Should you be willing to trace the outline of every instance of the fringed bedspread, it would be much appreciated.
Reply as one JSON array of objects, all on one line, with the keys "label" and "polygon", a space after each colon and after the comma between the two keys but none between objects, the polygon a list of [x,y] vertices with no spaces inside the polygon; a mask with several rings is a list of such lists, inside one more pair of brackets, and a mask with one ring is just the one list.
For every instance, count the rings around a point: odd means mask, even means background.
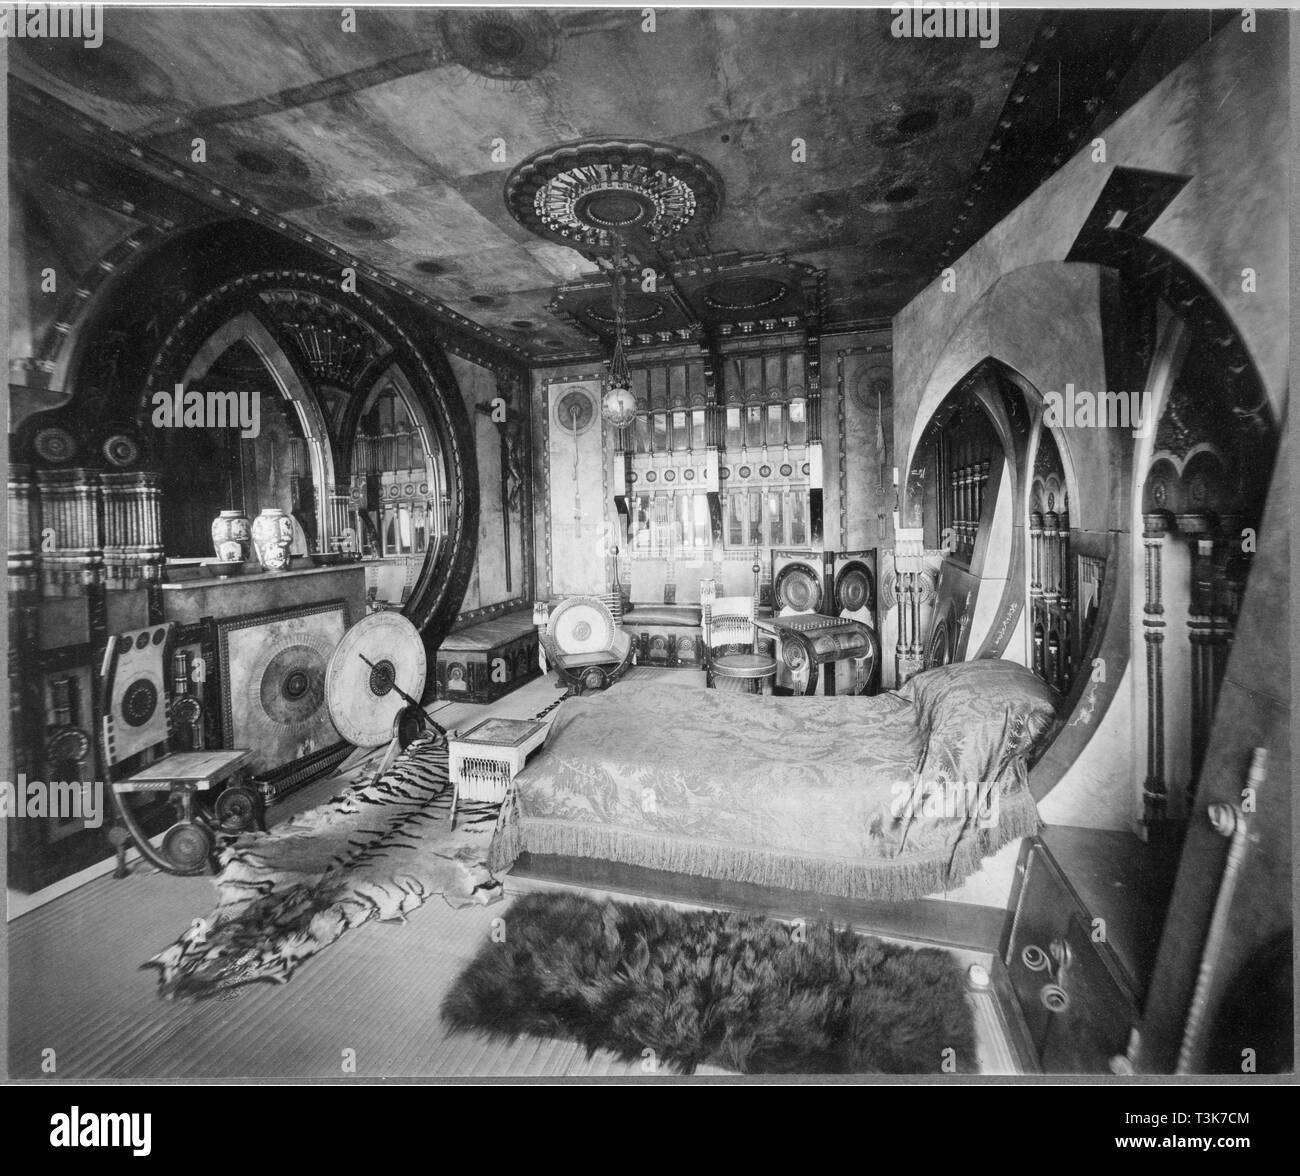
[{"label": "fringed bedspread", "polygon": [[603,694],[567,700],[557,713],[545,748],[514,781],[488,861],[493,870],[506,869],[521,852],[598,858],[668,871],[858,898],[902,900],[955,887],[1007,841],[1037,832],[1040,820],[1027,790],[1023,755],[1034,732],[1009,711],[963,716],[954,747],[913,692],[872,697],[784,698],[732,694],[656,681],[625,683]]}]

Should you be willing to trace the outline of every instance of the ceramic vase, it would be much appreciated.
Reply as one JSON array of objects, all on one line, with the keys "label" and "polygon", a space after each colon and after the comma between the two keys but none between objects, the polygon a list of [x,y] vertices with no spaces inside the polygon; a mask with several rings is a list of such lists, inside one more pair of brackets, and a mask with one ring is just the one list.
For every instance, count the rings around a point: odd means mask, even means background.
[{"label": "ceramic vase", "polygon": [[290,562],[290,549],[293,537],[292,521],[282,508],[264,508],[253,522],[251,530],[253,543],[259,561],[264,570],[270,572],[288,570]]},{"label": "ceramic vase", "polygon": [[250,554],[250,520],[238,510],[223,510],[211,524],[211,534],[214,550],[218,561],[225,563],[241,563],[247,560]]}]

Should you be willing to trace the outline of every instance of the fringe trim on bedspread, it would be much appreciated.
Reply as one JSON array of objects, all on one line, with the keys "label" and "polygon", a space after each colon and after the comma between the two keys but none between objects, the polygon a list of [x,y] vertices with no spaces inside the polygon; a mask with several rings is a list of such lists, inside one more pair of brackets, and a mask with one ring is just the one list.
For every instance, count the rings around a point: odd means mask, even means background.
[{"label": "fringe trim on bedspread", "polygon": [[981,861],[1011,841],[1036,834],[1042,826],[1034,802],[1025,789],[1003,799],[998,826],[969,833],[954,849],[944,848],[931,853],[870,862],[819,859],[747,847],[696,841],[593,824],[537,820],[520,817],[513,794],[507,800],[489,856],[489,868],[498,873],[507,870],[522,852],[595,858],[678,873],[861,899],[901,901],[953,889],[978,870]]}]

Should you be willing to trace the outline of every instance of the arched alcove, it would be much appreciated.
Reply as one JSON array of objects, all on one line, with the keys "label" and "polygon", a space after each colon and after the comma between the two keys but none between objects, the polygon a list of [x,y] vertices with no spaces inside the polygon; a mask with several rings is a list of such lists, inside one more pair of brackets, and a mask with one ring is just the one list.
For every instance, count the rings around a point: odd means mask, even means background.
[{"label": "arched alcove", "polygon": [[[472,429],[454,376],[441,350],[422,330],[420,312],[379,290],[372,294],[343,290],[335,276],[319,271],[317,258],[275,234],[243,221],[216,221],[161,239],[152,236],[131,253],[130,262],[112,270],[58,341],[57,374],[63,401],[24,420],[14,446],[20,460],[43,465],[36,438],[48,434],[51,460],[121,470],[153,470],[174,442],[151,424],[154,394],[226,377],[223,363],[254,373],[272,402],[285,410],[282,441],[294,440],[302,449],[300,469],[284,464],[299,479],[300,547],[329,552],[347,528],[351,443],[359,405],[384,369],[396,371],[418,418],[423,447],[434,457],[435,476],[429,480],[442,530],[424,565],[413,573],[404,610],[433,646],[455,621],[471,576],[477,543],[478,477]],[[201,526],[197,517],[186,525],[193,533],[195,557]],[[206,472],[202,455],[190,464],[200,482]]]},{"label": "arched alcove", "polygon": [[351,548],[348,531],[358,532],[357,511],[366,505],[354,499],[351,453],[365,403],[382,383],[398,391],[415,426],[425,469],[422,477],[413,469],[405,497],[420,497],[437,518],[436,533],[416,562],[413,550],[403,570],[402,607],[430,643],[436,643],[455,616],[473,565],[477,528],[477,472],[469,426],[452,373],[439,352],[414,340],[378,303],[358,294],[343,295],[334,283],[309,271],[270,270],[241,275],[209,292],[174,325],[151,362],[140,411],[155,392],[202,370],[233,336],[262,357],[277,387],[299,416],[305,438],[329,440],[309,445],[316,492],[317,546],[322,550]]}]

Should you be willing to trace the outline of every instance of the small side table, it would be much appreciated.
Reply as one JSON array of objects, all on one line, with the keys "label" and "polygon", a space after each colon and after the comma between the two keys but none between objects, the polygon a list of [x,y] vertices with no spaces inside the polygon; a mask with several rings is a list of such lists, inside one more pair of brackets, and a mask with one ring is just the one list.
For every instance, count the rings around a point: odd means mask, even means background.
[{"label": "small side table", "polygon": [[493,718],[484,720],[468,731],[449,739],[449,776],[454,788],[451,821],[454,830],[458,804],[461,799],[502,804],[515,775],[523,768],[529,754],[544,742],[549,725],[541,721]]}]

